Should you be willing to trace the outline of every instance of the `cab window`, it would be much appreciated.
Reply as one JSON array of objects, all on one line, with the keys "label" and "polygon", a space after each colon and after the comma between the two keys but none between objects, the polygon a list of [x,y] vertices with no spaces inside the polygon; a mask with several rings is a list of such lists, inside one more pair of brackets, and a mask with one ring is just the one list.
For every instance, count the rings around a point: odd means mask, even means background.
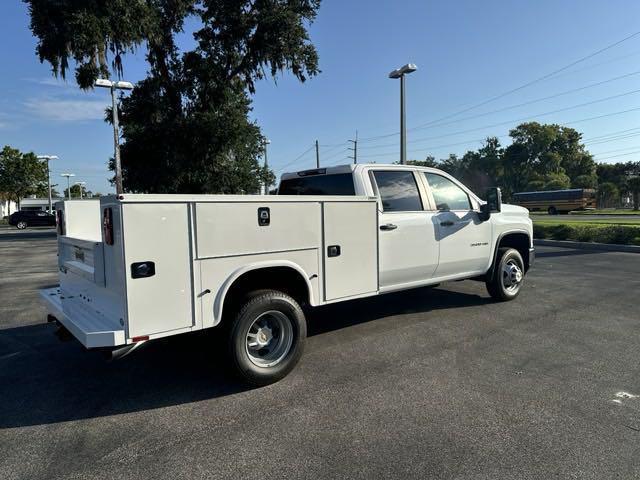
[{"label": "cab window", "polygon": [[422,211],[423,207],[418,188],[413,172],[407,171],[373,171],[372,174],[385,212],[414,211]]},{"label": "cab window", "polygon": [[427,181],[429,185],[435,201],[437,210],[471,210],[472,208],[468,194],[460,187],[449,179],[440,175],[428,172],[424,172]]}]

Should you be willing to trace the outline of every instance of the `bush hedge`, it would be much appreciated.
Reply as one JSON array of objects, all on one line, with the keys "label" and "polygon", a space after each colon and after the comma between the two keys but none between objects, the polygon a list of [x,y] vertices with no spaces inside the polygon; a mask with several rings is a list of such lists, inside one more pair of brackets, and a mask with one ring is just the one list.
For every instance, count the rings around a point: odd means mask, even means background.
[{"label": "bush hedge", "polygon": [[614,244],[640,245],[640,225],[613,225],[582,223],[560,224],[556,224],[534,223],[534,238],[542,239],[565,240]]}]

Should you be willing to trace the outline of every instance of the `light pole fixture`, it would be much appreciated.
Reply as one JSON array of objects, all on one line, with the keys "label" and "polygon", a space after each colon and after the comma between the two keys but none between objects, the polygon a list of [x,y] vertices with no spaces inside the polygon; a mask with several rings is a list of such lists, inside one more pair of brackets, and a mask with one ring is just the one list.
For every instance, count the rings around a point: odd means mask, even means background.
[{"label": "light pole fixture", "polygon": [[51,187],[50,172],[49,161],[52,160],[58,159],[58,157],[54,155],[39,155],[36,157],[40,160],[46,160],[47,169],[48,191],[48,199],[49,213],[52,214],[52,202]]},{"label": "light pole fixture", "polygon": [[270,186],[266,180],[266,176],[268,167],[267,146],[272,142],[268,139],[264,137],[262,144],[263,144],[264,154],[264,165],[265,173],[264,190],[264,194],[267,195],[269,194],[269,186]]},{"label": "light pole fixture", "polygon": [[107,79],[97,79],[95,83],[95,87],[109,88],[111,92],[112,102],[112,109],[114,136],[114,147],[115,173],[116,193],[119,194],[123,193],[119,140],[119,127],[116,94],[116,90],[131,90],[134,88],[132,83],[124,81],[120,81],[114,82]]},{"label": "light pole fixture", "polygon": [[389,73],[389,78],[394,79],[400,79],[400,136],[401,134],[400,143],[400,164],[406,164],[406,122],[405,99],[405,75],[413,72],[417,70],[417,65],[409,63]]},{"label": "light pole fixture", "polygon": [[70,177],[74,177],[76,175],[72,173],[62,173],[61,176],[67,178],[67,182],[68,186],[67,193],[68,199],[71,199],[70,180]]},{"label": "light pole fixture", "polygon": [[82,181],[78,182],[75,182],[74,185],[78,185],[79,186],[80,194],[80,199],[84,198],[83,197],[83,188],[86,184],[86,182]]}]

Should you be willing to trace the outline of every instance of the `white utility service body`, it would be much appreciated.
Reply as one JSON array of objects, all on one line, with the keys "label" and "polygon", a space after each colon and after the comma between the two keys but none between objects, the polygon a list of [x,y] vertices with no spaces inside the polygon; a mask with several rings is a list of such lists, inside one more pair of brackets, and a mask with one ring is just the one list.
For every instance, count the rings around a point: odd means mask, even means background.
[{"label": "white utility service body", "polygon": [[[375,199],[363,197],[303,197],[208,195],[127,195],[107,196],[97,200],[60,201],[55,208],[64,212],[65,235],[58,235],[60,286],[41,291],[51,313],[87,347],[112,347],[215,326],[220,322],[226,291],[243,274],[256,269],[283,267],[297,272],[309,289],[309,303],[313,306],[374,294],[378,292],[377,253],[377,212]],[[113,227],[113,245],[101,241],[101,213],[111,208]],[[133,279],[131,265],[140,262],[154,262],[155,275]],[[268,209],[269,225],[259,225],[258,209]],[[323,254],[331,244],[340,246],[340,255],[333,257]],[[85,225],[86,232],[74,232],[74,225]],[[92,207],[76,213],[79,205]]]},{"label": "white utility service body", "polygon": [[[432,168],[371,164],[331,167],[282,175],[279,195],[154,195],[126,194],[91,200],[72,200],[57,203],[60,286],[41,291],[51,320],[56,320],[88,348],[103,347],[127,352],[148,340],[213,327],[242,308],[241,296],[266,289],[287,294],[292,307],[285,316],[267,310],[273,319],[241,334],[253,338],[258,334],[266,346],[278,331],[290,337],[300,329],[301,305],[315,306],[467,278],[484,279],[493,298],[507,300],[517,297],[524,274],[533,262],[532,224],[526,209],[501,203],[498,188],[495,201],[486,204],[451,176]],[[288,331],[287,316],[297,318],[298,330]],[[260,358],[253,362],[259,367],[276,365],[276,361],[260,364]],[[266,298],[265,303],[274,306],[278,300]],[[310,194],[335,191],[338,195]]]}]

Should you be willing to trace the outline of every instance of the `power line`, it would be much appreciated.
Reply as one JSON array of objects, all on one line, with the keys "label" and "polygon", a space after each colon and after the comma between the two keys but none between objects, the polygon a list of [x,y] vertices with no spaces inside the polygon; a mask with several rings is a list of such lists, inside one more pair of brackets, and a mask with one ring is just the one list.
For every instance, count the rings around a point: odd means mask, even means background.
[{"label": "power line", "polygon": [[[629,109],[581,119],[575,120],[568,122],[562,122],[562,126],[570,125],[574,124],[619,115],[640,110],[640,106],[635,108]],[[440,145],[436,147],[425,147],[418,150],[413,150],[412,153],[425,152],[434,149],[467,144],[484,141],[484,137],[483,139],[479,139],[466,141],[444,145]],[[374,154],[367,154],[366,157],[377,157],[397,155],[397,152],[389,152]],[[494,137],[498,138],[504,138],[510,135],[502,135]],[[445,135],[446,136],[458,134],[467,132],[457,132],[453,134]],[[619,133],[628,131],[633,129],[629,129],[627,130],[621,130]],[[600,139],[600,137],[592,137],[596,139]],[[480,127],[481,129],[490,127]],[[441,138],[439,137],[430,137],[433,138]],[[471,129],[475,131],[479,129]],[[617,132],[612,132],[610,135]],[[511,123],[510,121],[505,123]],[[614,138],[613,140],[618,140]]]},{"label": "power line", "polygon": [[607,160],[624,156],[639,154],[640,152],[640,150],[632,152],[630,152],[628,153],[615,155],[603,158],[596,158],[595,160],[601,162],[599,161]]},{"label": "power line", "polygon": [[284,165],[277,170],[279,172],[283,171],[284,169],[293,164],[299,160],[313,149],[315,148],[315,144],[313,144],[306,150],[292,161]]},{"label": "power line", "polygon": [[[447,120],[466,112],[487,104],[530,86],[536,83],[552,78],[578,64],[603,52],[615,47],[620,44],[637,36],[640,35],[640,31],[637,31],[620,40],[615,42],[585,56],[549,73],[528,82],[524,84],[466,108],[457,111],[435,120],[426,123],[413,128],[424,127]],[[389,137],[400,134],[398,132],[394,133],[362,138],[361,141],[365,142]]]},{"label": "power line", "polygon": [[606,155],[606,154],[618,152],[628,150],[639,148],[640,148],[640,145],[636,145],[636,146],[629,147],[612,150],[607,151],[603,152],[593,153],[592,155],[596,156],[601,155]]},{"label": "power line", "polygon": [[631,76],[640,74],[640,70],[584,86],[572,89],[552,95],[505,107],[487,112],[482,113],[464,118],[436,124],[425,127],[414,127],[410,129],[412,131],[443,126],[481,117],[532,104],[566,95],[605,84]]},{"label": "power line", "polygon": [[[579,104],[551,111],[540,113],[506,121],[456,132],[436,136],[426,137],[408,142],[409,143],[419,143],[428,140],[443,138],[490,128],[492,128],[509,124],[516,122],[529,121],[537,117],[549,115],[582,107],[633,94],[640,92],[640,89],[632,91]],[[637,110],[639,108],[613,113],[616,114],[624,113]],[[601,116],[592,118],[602,118]],[[611,113],[604,116],[612,115]]]},{"label": "power line", "polygon": [[466,108],[429,123],[436,123],[445,120],[487,104],[523,89],[551,77],[603,52],[613,48],[618,45],[639,35],[640,35],[640,30],[626,37],[609,45],[568,64],[560,68],[517,87]]}]

